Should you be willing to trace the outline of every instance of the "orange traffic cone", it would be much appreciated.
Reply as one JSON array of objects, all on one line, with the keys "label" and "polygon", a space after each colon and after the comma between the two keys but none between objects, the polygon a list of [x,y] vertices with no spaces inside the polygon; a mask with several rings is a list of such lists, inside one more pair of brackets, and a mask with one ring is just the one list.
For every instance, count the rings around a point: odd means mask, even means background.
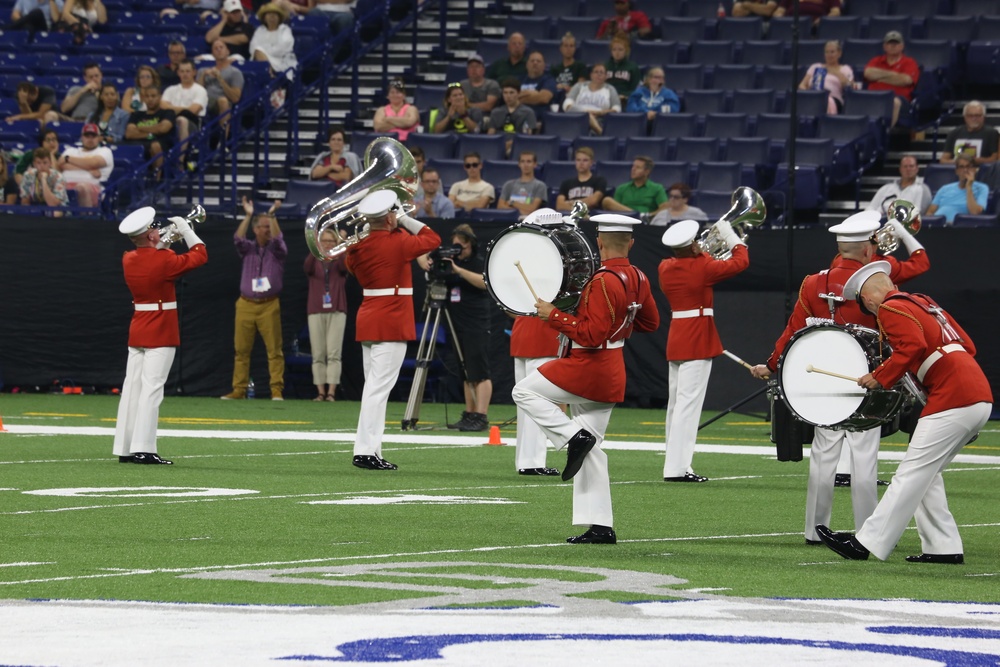
[{"label": "orange traffic cone", "polygon": [[489,440],[485,445],[496,446],[501,446],[505,444],[501,441],[500,432],[499,426],[494,425],[490,429],[489,436]]},{"label": "orange traffic cone", "polygon": [[4,426],[3,424],[2,415],[0,415],[0,432],[7,432],[7,430]]}]

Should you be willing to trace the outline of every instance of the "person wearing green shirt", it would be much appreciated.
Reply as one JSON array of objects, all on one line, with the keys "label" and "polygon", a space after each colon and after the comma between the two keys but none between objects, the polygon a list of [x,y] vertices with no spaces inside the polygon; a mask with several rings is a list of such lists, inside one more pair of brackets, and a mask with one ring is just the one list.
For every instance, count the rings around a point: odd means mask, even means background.
[{"label": "person wearing green shirt", "polygon": [[616,89],[621,99],[623,108],[628,98],[637,87],[641,80],[640,70],[636,63],[629,60],[630,44],[627,35],[619,33],[611,41],[609,46],[610,52],[610,57],[606,63],[607,73],[607,83]]},{"label": "person wearing green shirt", "polygon": [[634,211],[651,214],[658,212],[666,207],[669,201],[663,186],[648,179],[654,167],[654,161],[648,156],[638,156],[634,159],[630,174],[632,180],[615,188],[614,196],[606,196],[602,202],[602,208],[611,211]]}]

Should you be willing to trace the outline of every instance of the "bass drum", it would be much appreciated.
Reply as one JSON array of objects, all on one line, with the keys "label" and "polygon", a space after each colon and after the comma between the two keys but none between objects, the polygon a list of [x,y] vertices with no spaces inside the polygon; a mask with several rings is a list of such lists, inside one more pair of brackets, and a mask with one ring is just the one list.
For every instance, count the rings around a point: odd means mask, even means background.
[{"label": "bass drum", "polygon": [[522,223],[506,229],[492,240],[486,250],[484,279],[489,292],[498,305],[506,311],[521,315],[535,315],[535,300],[514,262],[519,262],[539,298],[552,303],[563,312],[572,311],[577,305],[583,288],[599,266],[598,260],[583,233],[574,224],[540,225]]},{"label": "bass drum", "polygon": [[797,419],[819,427],[837,430],[862,431],[892,423],[908,397],[904,392],[893,390],[867,390],[848,380],[806,370],[812,367],[855,377],[863,376],[873,370],[884,357],[877,331],[854,325],[822,324],[801,329],[792,336],[778,363],[777,376],[781,396]]}]

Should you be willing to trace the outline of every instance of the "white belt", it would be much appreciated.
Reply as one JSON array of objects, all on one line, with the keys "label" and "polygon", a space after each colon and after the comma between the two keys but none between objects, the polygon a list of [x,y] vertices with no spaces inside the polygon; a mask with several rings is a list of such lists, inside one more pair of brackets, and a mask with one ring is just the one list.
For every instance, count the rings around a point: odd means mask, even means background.
[{"label": "white belt", "polygon": [[601,346],[592,347],[582,346],[572,341],[572,347],[576,349],[598,350],[601,349],[614,349],[623,348],[626,339],[621,339],[614,341],[610,341]]},{"label": "white belt", "polygon": [[177,310],[177,304],[176,300],[171,302],[149,303],[138,303],[134,304],[135,311],[148,311],[171,310]]},{"label": "white belt", "polygon": [[937,349],[928,356],[919,367],[916,374],[919,381],[923,382],[925,376],[931,367],[946,354],[962,351],[966,349],[960,344],[954,343],[949,344]]},{"label": "white belt", "polygon": [[679,311],[675,311],[671,314],[673,319],[679,319],[692,318],[702,316],[714,316],[714,308],[699,308],[697,309]]},{"label": "white belt", "polygon": [[363,296],[368,297],[390,296],[401,295],[413,295],[413,288],[381,288],[379,289],[363,289]]}]

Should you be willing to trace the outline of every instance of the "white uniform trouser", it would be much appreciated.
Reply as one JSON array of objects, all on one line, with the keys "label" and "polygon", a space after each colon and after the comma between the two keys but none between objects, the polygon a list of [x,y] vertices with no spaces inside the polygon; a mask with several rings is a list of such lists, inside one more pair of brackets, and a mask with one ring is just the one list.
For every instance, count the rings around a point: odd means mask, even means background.
[{"label": "white uniform trouser", "polygon": [[712,365],[712,359],[669,362],[668,393],[665,434],[666,451],[663,477],[681,477],[693,471],[691,467],[700,418]]},{"label": "white uniform trouser", "polygon": [[877,485],[877,463],[881,429],[877,427],[861,432],[849,432],[816,427],[810,451],[809,474],[805,520],[805,539],[819,541],[815,528],[818,523],[830,527],[834,494],[834,481],[842,450],[846,450],[851,463],[849,469],[852,475],[851,494],[855,530],[859,530],[878,504]]},{"label": "white uniform trouser", "polygon": [[849,448],[841,448],[841,455],[836,470],[836,474],[850,474],[851,470],[851,457]]},{"label": "white uniform trouser", "polygon": [[[518,405],[517,413],[515,465],[517,469],[546,468],[547,440],[545,434],[523,408]],[[514,375],[515,385],[536,370],[543,364],[556,357],[532,358],[514,357]]]},{"label": "white uniform trouser", "polygon": [[395,385],[404,359],[407,347],[405,342],[392,341],[392,342],[362,342],[363,365],[365,380],[362,396],[354,455],[382,455],[382,443],[385,427],[386,408],[390,392]]},{"label": "white uniform trouser", "polygon": [[992,406],[988,403],[979,403],[933,414],[919,420],[903,458],[890,484],[874,512],[856,535],[857,539],[877,557],[883,561],[891,554],[911,519],[915,517],[923,553],[932,554],[963,554],[963,547],[956,523],[949,510],[941,473],[959,452],[983,426],[989,418]]},{"label": "white uniform trouser", "polygon": [[[523,409],[540,428],[546,437],[559,449],[563,449],[571,438],[581,429],[585,429],[597,438],[596,446],[588,453],[580,470],[573,479],[573,524],[584,526],[598,525],[612,527],[613,519],[607,455],[601,447],[614,403],[589,401],[557,386],[536,371],[517,383],[512,391],[512,397],[519,409]],[[559,409],[559,404],[570,404],[572,419]]]},{"label": "white uniform trouser", "polygon": [[176,347],[138,348],[129,346],[126,374],[119,405],[113,448],[113,453],[118,456],[127,456],[137,453],[157,453],[156,435],[159,409],[164,395],[164,388],[176,351]]}]

